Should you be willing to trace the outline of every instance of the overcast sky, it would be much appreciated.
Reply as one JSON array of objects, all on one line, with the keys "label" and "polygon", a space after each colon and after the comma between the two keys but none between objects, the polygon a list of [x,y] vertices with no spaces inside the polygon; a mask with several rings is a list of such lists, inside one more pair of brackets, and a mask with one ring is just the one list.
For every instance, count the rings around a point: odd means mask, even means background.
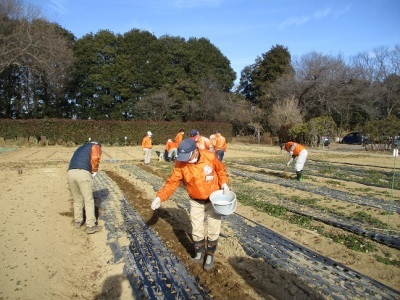
[{"label": "overcast sky", "polygon": [[287,47],[293,58],[313,51],[329,55],[341,55],[346,59],[353,55],[383,46],[391,48],[400,43],[400,0],[192,0],[24,0],[41,8],[44,15],[51,21],[59,24],[79,38],[88,33],[95,33],[103,29],[122,34],[133,29],[146,30],[158,37],[165,35],[184,37],[186,40],[192,37],[209,39],[230,61],[239,78],[244,67],[254,63],[257,57],[270,50],[272,46],[279,44]]}]

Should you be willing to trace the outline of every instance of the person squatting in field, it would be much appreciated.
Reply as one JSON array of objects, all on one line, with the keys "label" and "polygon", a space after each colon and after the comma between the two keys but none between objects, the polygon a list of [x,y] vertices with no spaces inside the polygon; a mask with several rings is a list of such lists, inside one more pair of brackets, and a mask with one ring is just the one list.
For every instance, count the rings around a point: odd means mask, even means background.
[{"label": "person squatting in field", "polygon": [[101,155],[102,154],[101,145],[99,142],[90,142],[92,143],[85,144],[79,147],[74,153],[70,161],[67,174],[68,181],[73,199],[75,227],[80,228],[84,223],[84,219],[83,210],[85,210],[86,226],[86,233],[91,234],[100,231],[103,227],[96,225],[95,208],[95,204],[93,196],[93,180],[98,172]]},{"label": "person squatting in field", "polygon": [[303,169],[306,161],[307,160],[308,152],[304,146],[300,144],[295,142],[290,141],[286,143],[282,143],[280,146],[281,150],[285,150],[289,153],[290,157],[288,162],[287,163],[287,168],[295,159],[295,169],[298,182],[302,180],[303,173]]},{"label": "person squatting in field", "polygon": [[[190,216],[192,228],[192,238],[194,243],[195,253],[194,261],[203,264],[205,270],[211,270],[214,266],[214,254],[216,250],[221,227],[221,215],[214,212],[213,206],[209,198],[212,192],[222,189],[229,192],[228,184],[228,179],[225,165],[219,161],[214,152],[199,149],[193,139],[189,138],[182,141],[178,148],[178,156],[173,168],[172,173],[163,186],[156,194],[151,206],[154,211],[160,207],[161,202],[166,201],[174,192],[182,181],[185,185],[190,198]],[[204,234],[204,228],[205,216],[207,223],[207,242]]]},{"label": "person squatting in field", "polygon": [[177,157],[177,149],[178,145],[174,142],[173,143],[172,139],[168,139],[166,145],[166,151],[165,149],[167,156],[166,154],[166,159],[168,162],[175,161]]}]

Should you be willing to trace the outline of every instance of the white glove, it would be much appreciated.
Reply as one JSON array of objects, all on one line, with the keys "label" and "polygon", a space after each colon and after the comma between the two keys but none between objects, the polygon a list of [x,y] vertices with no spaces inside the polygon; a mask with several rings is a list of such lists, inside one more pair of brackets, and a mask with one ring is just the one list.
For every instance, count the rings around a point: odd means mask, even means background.
[{"label": "white glove", "polygon": [[161,199],[158,197],[156,197],[153,201],[151,205],[151,209],[154,210],[158,209],[159,208],[161,203]]},{"label": "white glove", "polygon": [[293,151],[290,151],[290,156],[293,156]]},{"label": "white glove", "polygon": [[227,184],[225,183],[223,184],[222,184],[221,188],[222,188],[224,192],[229,191],[229,188]]},{"label": "white glove", "polygon": [[93,180],[97,174],[97,172],[93,172],[92,175]]}]

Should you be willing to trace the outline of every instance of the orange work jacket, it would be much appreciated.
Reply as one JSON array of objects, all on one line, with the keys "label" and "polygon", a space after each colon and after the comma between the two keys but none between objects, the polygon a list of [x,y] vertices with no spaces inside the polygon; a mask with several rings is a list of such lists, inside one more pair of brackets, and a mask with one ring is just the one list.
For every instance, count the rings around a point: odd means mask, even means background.
[{"label": "orange work jacket", "polygon": [[91,149],[91,153],[90,157],[92,169],[92,173],[97,172],[98,172],[99,168],[100,161],[102,153],[102,150],[100,146],[96,144],[94,144]]},{"label": "orange work jacket", "polygon": [[291,152],[292,151],[294,156],[299,156],[300,152],[306,148],[302,145],[298,143],[292,142],[287,142],[285,145],[285,149],[287,152]]},{"label": "orange work jacket", "polygon": [[216,134],[214,139],[213,140],[213,146],[215,151],[219,150],[223,150],[225,153],[227,148],[226,144],[226,140],[220,133]]},{"label": "orange work jacket", "polygon": [[160,198],[162,201],[166,201],[174,192],[178,187],[181,181],[185,184],[188,194],[192,199],[199,200],[207,200],[212,192],[220,189],[221,185],[228,182],[225,165],[219,161],[215,153],[199,149],[199,158],[196,163],[192,163],[176,161],[173,168],[172,173],[162,188],[158,191],[156,196]]},{"label": "orange work jacket", "polygon": [[166,145],[166,150],[169,151],[172,149],[177,149],[177,145],[176,143],[171,141],[172,142],[167,142]]},{"label": "orange work jacket", "polygon": [[196,142],[198,148],[204,150],[204,149],[208,149],[212,148],[212,147],[211,143],[209,139],[203,136],[199,135],[199,137]]},{"label": "orange work jacket", "polygon": [[148,148],[150,148],[151,150],[152,146],[152,141],[150,137],[149,136],[145,136],[142,141],[142,147],[143,149]]},{"label": "orange work jacket", "polygon": [[180,132],[179,131],[174,140],[174,141],[178,146],[183,139],[183,137],[184,133]]}]

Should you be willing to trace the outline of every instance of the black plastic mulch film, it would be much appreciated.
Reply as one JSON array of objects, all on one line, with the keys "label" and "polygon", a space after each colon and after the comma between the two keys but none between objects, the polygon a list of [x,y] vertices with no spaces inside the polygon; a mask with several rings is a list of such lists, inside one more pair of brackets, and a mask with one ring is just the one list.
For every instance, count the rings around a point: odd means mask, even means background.
[{"label": "black plastic mulch film", "polygon": [[[117,263],[123,261],[124,265],[124,272],[130,283],[135,297],[139,299],[212,299],[207,292],[191,274],[189,274],[185,266],[164,244],[157,234],[148,227],[124,197],[118,196],[122,193],[115,192],[115,183],[107,176],[103,172],[99,172],[95,181],[95,200],[101,202],[102,212],[101,217],[105,220],[105,225],[109,233],[108,240],[111,248],[114,254],[114,259]],[[125,232],[130,242],[129,246],[121,247],[115,241],[120,235],[121,229]],[[123,219],[122,223],[118,221],[114,210],[116,206],[120,209]],[[119,205],[115,205],[115,201],[119,201]]]}]

